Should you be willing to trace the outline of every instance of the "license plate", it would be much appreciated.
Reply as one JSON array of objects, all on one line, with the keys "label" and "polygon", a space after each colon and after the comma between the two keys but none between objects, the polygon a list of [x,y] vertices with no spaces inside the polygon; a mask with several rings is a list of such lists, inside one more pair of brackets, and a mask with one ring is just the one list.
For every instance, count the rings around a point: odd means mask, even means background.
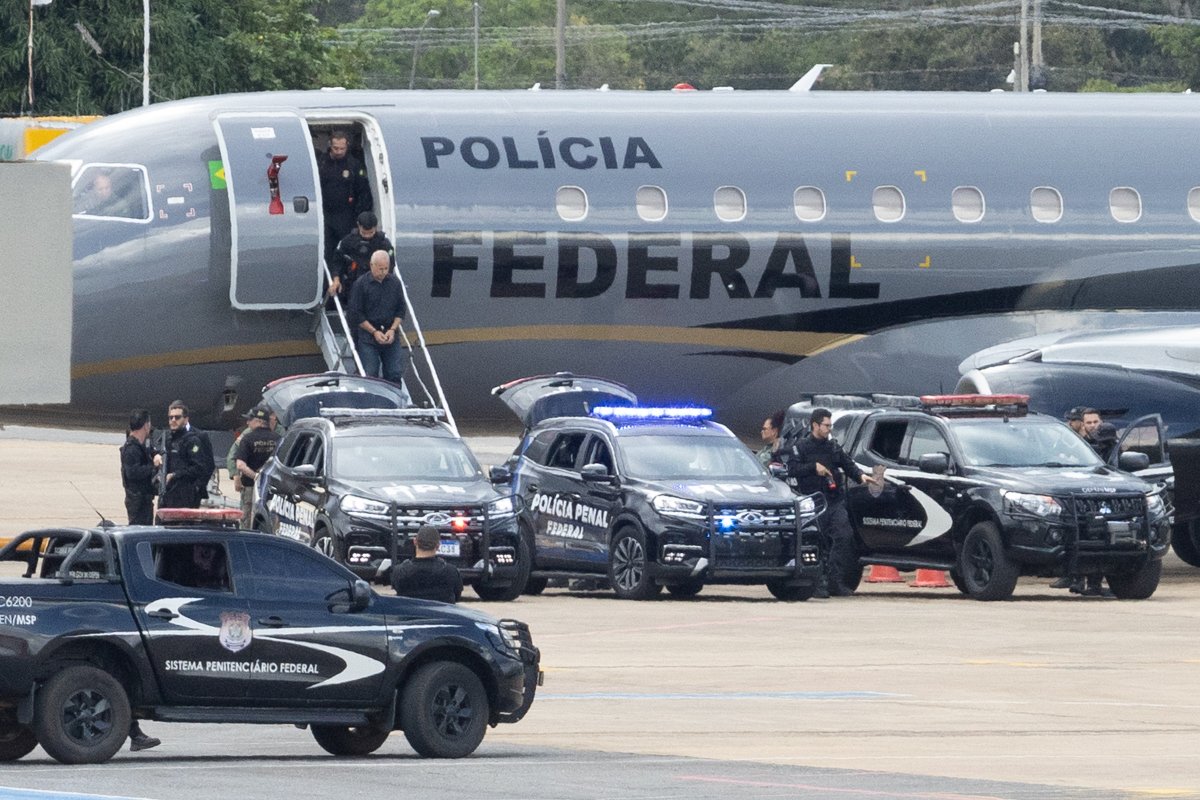
[{"label": "license plate", "polygon": [[1110,543],[1115,544],[1136,542],[1138,534],[1141,529],[1141,524],[1139,520],[1132,521],[1108,521],[1107,525]]},{"label": "license plate", "polygon": [[458,557],[460,554],[460,543],[457,541],[441,540],[437,553],[441,556]]}]

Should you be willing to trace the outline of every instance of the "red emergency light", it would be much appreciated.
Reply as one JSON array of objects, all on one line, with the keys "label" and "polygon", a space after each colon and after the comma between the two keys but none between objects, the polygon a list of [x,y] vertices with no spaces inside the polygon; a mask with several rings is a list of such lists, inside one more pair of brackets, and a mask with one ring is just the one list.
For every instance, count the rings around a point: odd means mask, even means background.
[{"label": "red emergency light", "polygon": [[998,394],[992,395],[974,394],[950,395],[921,395],[919,399],[923,406],[940,407],[981,407],[997,405],[1012,405],[1027,406],[1029,402],[1029,395],[1019,394]]}]

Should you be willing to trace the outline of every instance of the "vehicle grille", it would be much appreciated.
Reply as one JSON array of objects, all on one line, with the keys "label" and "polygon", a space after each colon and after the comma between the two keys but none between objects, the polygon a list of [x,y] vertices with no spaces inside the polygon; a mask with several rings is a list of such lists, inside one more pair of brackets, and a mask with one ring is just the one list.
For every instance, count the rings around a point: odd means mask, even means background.
[{"label": "vehicle grille", "polygon": [[1129,495],[1076,495],[1071,498],[1075,515],[1078,543],[1082,548],[1121,545],[1133,545],[1145,540],[1149,534],[1146,525],[1146,497],[1141,494]]},{"label": "vehicle grille", "polygon": [[769,534],[794,531],[796,518],[794,506],[759,506],[741,505],[737,506],[712,507],[712,527],[717,533],[726,535]]},{"label": "vehicle grille", "polygon": [[[396,509],[396,526],[401,533],[415,533],[418,528],[426,524],[431,524],[442,533],[457,534],[479,534],[483,531],[485,518],[484,508],[480,506],[403,506]],[[390,515],[385,518],[385,522],[390,525],[391,519]],[[456,520],[463,521],[458,525],[453,525]]]}]

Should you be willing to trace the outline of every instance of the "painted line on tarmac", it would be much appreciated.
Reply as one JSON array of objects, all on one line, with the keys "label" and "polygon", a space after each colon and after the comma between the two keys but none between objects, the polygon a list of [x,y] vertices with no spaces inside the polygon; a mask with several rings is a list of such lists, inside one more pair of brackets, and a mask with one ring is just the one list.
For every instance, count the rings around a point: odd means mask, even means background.
[{"label": "painted line on tarmac", "polygon": [[709,621],[656,626],[617,628],[598,630],[579,630],[557,633],[539,634],[539,641],[547,639],[577,637],[581,636],[590,637],[615,634],[622,635],[633,633],[668,631],[695,628],[713,628],[725,626],[743,626],[749,623],[762,622],[778,622],[778,617],[772,616],[761,616],[759,617],[744,617],[733,620],[723,621]]},{"label": "painted line on tarmac", "polygon": [[126,796],[106,795],[87,793],[79,793],[56,791],[49,791],[10,787],[0,787],[0,800],[136,800],[146,800],[142,798],[137,798]]},{"label": "painted line on tarmac", "polygon": [[876,790],[835,787],[817,784],[763,781],[756,780],[684,775],[676,776],[676,780],[694,783],[701,783],[808,791],[864,797],[889,798],[907,798],[913,800],[1003,800],[995,795],[965,794],[953,792],[923,792]]},{"label": "painted line on tarmac", "polygon": [[913,695],[868,691],[786,691],[782,692],[680,693],[655,693],[609,692],[560,694],[538,693],[538,701],[557,700],[776,700],[780,699],[791,700],[823,701],[832,700],[868,700],[888,698],[907,698]]}]

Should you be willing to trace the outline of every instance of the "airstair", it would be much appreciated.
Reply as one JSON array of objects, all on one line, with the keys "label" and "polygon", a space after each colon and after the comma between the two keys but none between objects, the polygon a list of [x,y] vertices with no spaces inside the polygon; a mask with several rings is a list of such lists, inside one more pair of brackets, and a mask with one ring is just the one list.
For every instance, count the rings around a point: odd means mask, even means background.
[{"label": "airstair", "polygon": [[[402,387],[409,396],[411,407],[435,408],[444,412],[447,423],[457,434],[457,425],[446,401],[441,383],[424,338],[419,321],[400,271],[396,268],[395,273],[399,279],[407,312],[400,331],[403,345],[408,352],[409,364]],[[345,308],[337,296],[332,299],[333,309],[321,305],[317,310],[316,339],[329,371],[362,376],[366,375]],[[415,381],[420,391],[415,398],[408,386]],[[332,282],[332,276],[326,265],[326,280]],[[359,280],[370,280],[370,275],[363,275]]]}]

